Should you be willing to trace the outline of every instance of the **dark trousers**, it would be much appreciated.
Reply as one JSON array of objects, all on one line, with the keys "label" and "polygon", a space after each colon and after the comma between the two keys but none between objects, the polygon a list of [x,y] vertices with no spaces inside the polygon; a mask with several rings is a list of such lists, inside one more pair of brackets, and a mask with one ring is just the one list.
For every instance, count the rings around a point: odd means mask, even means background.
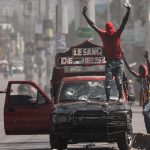
[{"label": "dark trousers", "polygon": [[105,83],[105,89],[109,89],[111,88],[111,84],[113,76],[115,77],[116,85],[119,92],[122,92],[123,86],[123,77],[124,63],[123,59],[115,59],[113,60],[108,60],[106,61],[105,74],[106,78]]}]

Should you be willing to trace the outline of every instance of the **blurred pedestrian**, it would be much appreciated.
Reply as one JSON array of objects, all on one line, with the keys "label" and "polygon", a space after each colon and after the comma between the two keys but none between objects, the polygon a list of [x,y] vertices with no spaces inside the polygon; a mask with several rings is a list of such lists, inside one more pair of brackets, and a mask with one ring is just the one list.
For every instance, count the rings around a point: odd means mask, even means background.
[{"label": "blurred pedestrian", "polygon": [[148,74],[147,78],[148,82],[147,81],[148,93],[148,99],[150,99],[150,88],[149,90],[150,84],[150,63],[148,53],[148,51],[145,51],[145,53],[143,55],[146,60],[148,69]]},{"label": "blurred pedestrian", "polygon": [[148,69],[146,65],[144,64],[140,65],[139,68],[139,72],[137,72],[132,69],[131,68],[128,64],[126,60],[125,59],[124,57],[124,61],[126,66],[130,73],[136,77],[138,82],[141,84],[140,95],[140,106],[144,106],[143,105],[147,99],[149,94],[149,82],[148,73]]}]

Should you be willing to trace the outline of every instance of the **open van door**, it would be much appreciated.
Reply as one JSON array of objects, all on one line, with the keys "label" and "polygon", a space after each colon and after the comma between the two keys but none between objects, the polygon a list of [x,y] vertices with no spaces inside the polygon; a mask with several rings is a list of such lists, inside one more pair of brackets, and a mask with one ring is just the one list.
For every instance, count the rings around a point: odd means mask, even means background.
[{"label": "open van door", "polygon": [[51,122],[51,113],[53,109],[53,103],[51,100],[43,90],[37,85],[34,82],[30,81],[9,81],[8,84],[6,94],[5,104],[4,109],[4,126],[6,134],[10,135],[23,134],[42,134],[49,133]]}]

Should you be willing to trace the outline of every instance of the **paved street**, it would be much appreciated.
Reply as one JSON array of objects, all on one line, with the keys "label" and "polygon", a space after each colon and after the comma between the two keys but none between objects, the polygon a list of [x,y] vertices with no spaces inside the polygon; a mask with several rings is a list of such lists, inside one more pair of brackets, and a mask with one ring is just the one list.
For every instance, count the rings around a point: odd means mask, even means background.
[{"label": "paved street", "polygon": [[[119,66],[114,61],[121,62],[122,56],[126,61],[124,81],[126,83],[126,74],[130,83],[134,83],[135,89],[129,86],[130,92],[135,92],[137,97],[140,95],[140,85],[137,81],[141,82],[144,92],[146,91],[149,83],[148,77],[150,73],[150,0],[0,0],[0,91],[5,90],[9,80],[33,80],[37,85],[41,85],[41,90],[44,86],[45,91],[49,90],[50,77],[52,73],[52,67],[56,67],[56,75],[62,77],[63,73],[72,76],[71,70],[77,75],[76,70],[81,70],[83,76],[87,70],[89,76],[96,73],[90,72],[98,69],[101,76],[102,75],[104,65],[106,61],[113,60],[114,67]],[[0,150],[50,150],[49,135],[6,135],[4,128],[4,112],[5,94],[0,94]],[[133,150],[150,150],[150,134],[147,134],[141,107],[140,108],[137,103],[132,105],[133,118],[132,122],[134,135]],[[31,124],[35,128],[33,124],[19,122],[18,120],[28,121],[29,119],[32,121],[31,115],[33,111],[29,108],[24,110],[30,114],[25,118],[22,107],[19,111],[13,107],[13,102],[19,103],[20,97],[12,94],[12,100],[7,112],[10,118],[11,129],[14,130],[12,123],[13,122],[15,127],[19,130],[16,122],[31,128],[32,132]],[[72,144],[68,145],[68,150],[119,150],[116,143],[81,143],[77,144]],[[46,107],[43,95],[38,92],[37,96],[39,99],[39,103],[35,103],[36,98],[29,98],[30,102],[34,108],[39,108],[39,104]],[[47,125],[44,116],[40,117],[37,113],[42,114],[41,112],[46,109],[42,109],[34,112],[38,118],[33,117],[35,121],[36,125],[42,126]],[[66,87],[70,90],[64,94],[70,97],[74,94],[78,96],[72,87]],[[7,78],[9,72],[24,72],[25,74],[19,73]],[[55,90],[60,82],[54,80]],[[91,82],[90,87],[94,86],[95,91],[97,84]],[[85,100],[85,94],[79,98]],[[14,111],[18,116],[13,118]],[[77,87],[75,91],[83,91]],[[118,122],[113,120],[110,124]],[[17,93],[19,88],[15,86]],[[23,113],[23,117],[17,117]],[[42,119],[39,124],[37,120]],[[110,132],[109,127],[106,132]],[[65,66],[63,69],[57,69]],[[115,73],[116,75],[116,69],[113,69]],[[62,110],[59,106],[58,110]],[[53,95],[56,94],[54,90]],[[111,119],[116,118],[112,116]],[[67,79],[69,81],[73,80]],[[98,83],[101,87],[102,85]],[[104,118],[100,116],[99,118]]]},{"label": "paved street", "polygon": [[[4,132],[3,117],[3,110],[5,94],[3,96],[1,93],[0,98],[0,150],[19,150],[17,149],[24,150],[50,150],[49,140],[49,136],[47,135],[31,135],[25,136],[21,135],[13,136],[8,135],[6,136]],[[148,143],[147,139],[142,138],[145,137],[149,139],[149,135],[146,135],[146,132],[143,119],[142,112],[142,108],[140,107],[134,106],[132,107],[133,113],[133,127],[134,133],[138,133],[138,134],[140,137],[140,142],[142,142],[141,144],[140,144],[135,143],[134,146],[133,150],[139,149],[144,150],[144,149],[144,145],[142,143],[145,143],[146,141],[148,145],[150,143]],[[100,143],[96,143],[93,148],[89,147],[93,145],[89,145],[85,144],[80,143],[80,144],[71,145],[70,144],[68,149],[71,150],[80,150],[90,148],[88,149],[99,150],[118,150],[117,145],[115,144]],[[0,79],[1,83],[0,86],[0,90],[5,89],[7,85],[7,80],[3,78],[3,77],[0,73]],[[20,74],[16,75],[12,76],[14,77],[7,79],[10,80],[21,80],[23,79],[23,75],[18,75]],[[149,150],[147,149],[145,149],[145,150]]]}]

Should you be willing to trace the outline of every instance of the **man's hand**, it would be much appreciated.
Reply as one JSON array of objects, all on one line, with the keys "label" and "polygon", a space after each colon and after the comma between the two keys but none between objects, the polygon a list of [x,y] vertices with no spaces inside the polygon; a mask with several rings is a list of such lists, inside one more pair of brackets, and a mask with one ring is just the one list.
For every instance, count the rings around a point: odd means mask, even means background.
[{"label": "man's hand", "polygon": [[85,15],[87,10],[87,8],[88,7],[84,6],[82,11],[83,15]]},{"label": "man's hand", "polygon": [[123,2],[124,7],[128,8],[126,9],[129,10],[130,10],[131,6],[129,3],[125,2],[124,4]]}]

